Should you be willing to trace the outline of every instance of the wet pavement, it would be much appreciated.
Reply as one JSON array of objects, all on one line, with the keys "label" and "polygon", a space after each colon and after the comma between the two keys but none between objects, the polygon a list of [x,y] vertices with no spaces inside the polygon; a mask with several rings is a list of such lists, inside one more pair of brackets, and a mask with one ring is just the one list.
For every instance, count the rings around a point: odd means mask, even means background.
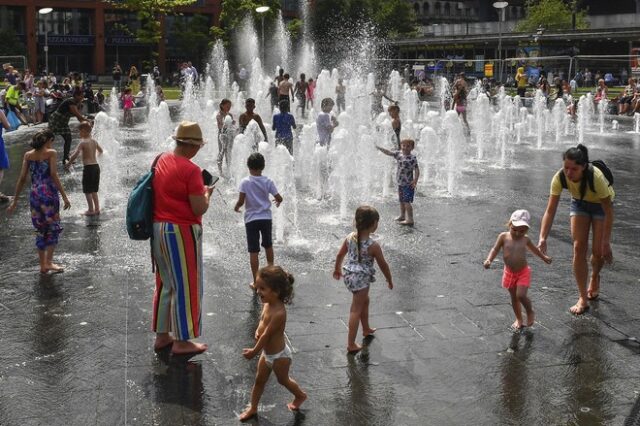
[{"label": "wet pavement", "polygon": [[[422,187],[415,203],[416,225],[412,230],[393,223],[398,205],[393,196],[371,200],[382,216],[378,233],[397,286],[389,292],[380,273],[371,290],[371,324],[379,330],[363,352],[351,358],[345,352],[350,293],[330,276],[339,242],[351,229],[351,220],[338,218],[338,200],[316,201],[305,190],[298,193],[298,229],[287,231],[287,243],[275,245],[276,260],[296,276],[296,297],[288,312],[287,336],[295,352],[291,373],[310,397],[298,414],[286,410],[291,395],[272,378],[267,386],[255,425],[488,425],[505,424],[640,425],[640,312],[638,306],[640,227],[637,186],[640,163],[640,136],[620,132],[613,135],[586,135],[592,158],[603,158],[614,171],[617,191],[613,240],[615,263],[603,271],[601,296],[588,313],[578,318],[567,312],[577,294],[571,271],[571,243],[568,225],[568,198],[563,197],[549,240],[551,266],[530,255],[533,272],[530,296],[537,314],[535,326],[514,334],[508,327],[514,321],[508,295],[500,286],[501,258],[486,272],[481,264],[513,209],[528,208],[533,216],[531,238],[536,240],[552,174],[561,166],[560,154],[571,142],[537,151],[528,140],[516,147],[512,168],[501,169],[488,162],[463,161],[460,196],[444,197]],[[208,352],[186,360],[153,353],[150,326],[153,286],[148,243],[128,240],[124,226],[124,207],[129,189],[151,162],[155,152],[137,128],[123,131],[116,190],[100,193],[104,208],[99,220],[80,216],[86,207],[80,184],[81,169],[61,177],[73,203],[70,212],[63,212],[64,232],[54,258],[67,269],[62,275],[39,275],[25,188],[14,218],[1,211],[0,252],[0,425],[233,425],[248,401],[257,361],[245,361],[240,352],[251,344],[261,307],[247,287],[250,277],[242,218],[231,209],[237,195],[232,184],[223,182],[204,221],[205,288],[202,341],[210,345]],[[25,146],[16,144],[10,148],[12,166],[0,190],[12,194]],[[213,170],[214,159],[196,157],[195,161]],[[109,179],[110,170],[103,170],[103,182]]]}]

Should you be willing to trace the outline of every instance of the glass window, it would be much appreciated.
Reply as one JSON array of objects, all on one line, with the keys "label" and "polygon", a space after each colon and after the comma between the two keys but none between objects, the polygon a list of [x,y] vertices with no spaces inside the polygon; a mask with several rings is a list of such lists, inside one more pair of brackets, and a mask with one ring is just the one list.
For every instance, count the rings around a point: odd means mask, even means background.
[{"label": "glass window", "polygon": [[56,9],[46,15],[42,15],[38,14],[38,30],[39,34],[43,34],[47,31],[52,35],[91,35],[93,32],[93,11],[82,9]]},{"label": "glass window", "polygon": [[0,6],[0,28],[7,29],[11,29],[18,35],[25,35],[25,9],[21,7]]},{"label": "glass window", "polygon": [[140,22],[137,18],[136,14],[134,13],[123,11],[105,11],[105,36],[109,37],[120,36],[135,36],[136,32],[140,27]]}]

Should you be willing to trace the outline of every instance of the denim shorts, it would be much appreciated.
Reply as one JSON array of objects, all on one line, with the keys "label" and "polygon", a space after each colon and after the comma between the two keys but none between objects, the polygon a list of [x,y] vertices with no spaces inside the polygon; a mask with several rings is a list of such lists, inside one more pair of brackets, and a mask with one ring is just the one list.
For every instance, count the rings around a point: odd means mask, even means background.
[{"label": "denim shorts", "polygon": [[248,253],[260,253],[260,239],[262,239],[262,246],[266,249],[272,247],[272,220],[269,219],[265,220],[257,220],[249,222],[245,224],[248,248]]},{"label": "denim shorts", "polygon": [[584,216],[589,217],[594,220],[604,220],[605,214],[601,204],[584,201],[573,198],[571,202],[570,209],[570,216]]},{"label": "denim shorts", "polygon": [[412,185],[401,185],[398,187],[399,201],[401,203],[413,203],[414,199],[415,190],[410,186]]}]

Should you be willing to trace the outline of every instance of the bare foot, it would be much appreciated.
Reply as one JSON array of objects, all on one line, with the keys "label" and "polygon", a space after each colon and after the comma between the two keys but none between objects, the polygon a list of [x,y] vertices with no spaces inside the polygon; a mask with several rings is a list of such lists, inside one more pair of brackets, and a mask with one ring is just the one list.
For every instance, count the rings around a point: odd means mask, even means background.
[{"label": "bare foot", "polygon": [[587,293],[587,298],[590,300],[594,300],[598,298],[599,297],[600,277],[599,275],[594,275],[596,276],[592,276],[590,282]]},{"label": "bare foot", "polygon": [[51,263],[46,266],[46,270],[51,272],[56,273],[64,272],[64,268],[56,264],[52,263]]},{"label": "bare foot", "polygon": [[580,315],[584,313],[589,309],[589,305],[583,304],[579,302],[570,308],[570,312],[575,315]]},{"label": "bare foot", "polygon": [[307,394],[303,392],[302,391],[302,395],[300,396],[295,397],[293,401],[291,403],[287,404],[287,406],[291,411],[295,411],[299,410],[299,409],[302,404],[307,398]]},{"label": "bare foot", "polygon": [[162,337],[156,337],[156,339],[154,343],[154,349],[155,351],[159,351],[168,348],[173,344],[174,340],[172,337],[167,335],[168,336]]},{"label": "bare foot", "polygon": [[201,343],[197,343],[189,341],[179,341],[175,340],[172,347],[171,353],[175,355],[192,355],[199,354],[204,352],[208,349],[208,345]]},{"label": "bare foot", "polygon": [[511,327],[514,330],[518,330],[522,329],[523,326],[521,321],[517,320],[515,320]]},{"label": "bare foot", "polygon": [[84,212],[83,215],[87,216],[91,216],[95,215],[95,212],[92,210],[88,210]]},{"label": "bare foot", "polygon": [[363,330],[363,336],[366,337],[370,335],[373,335],[377,329],[378,328],[370,328],[366,330]]},{"label": "bare foot", "polygon": [[402,221],[401,220],[400,225],[407,226],[414,226],[414,222],[409,222],[405,220],[406,221]]},{"label": "bare foot", "polygon": [[355,344],[352,346],[347,346],[347,350],[348,354],[355,354],[361,350],[362,350],[362,346],[358,345],[359,344]]},{"label": "bare foot", "polygon": [[250,288],[255,291],[256,290],[254,282],[250,282],[249,285]]},{"label": "bare foot", "polygon": [[257,408],[254,408],[250,406],[250,407],[246,409],[243,413],[240,414],[239,420],[243,422],[248,420],[256,416],[257,412]]},{"label": "bare foot", "polygon": [[399,216],[397,217],[393,220],[400,222],[406,221],[405,220],[404,216]]},{"label": "bare foot", "polygon": [[534,325],[535,321],[535,313],[533,310],[529,313],[527,313],[527,327],[530,327]]},{"label": "bare foot", "polygon": [[94,213],[95,216],[100,215],[100,210],[95,210]]}]

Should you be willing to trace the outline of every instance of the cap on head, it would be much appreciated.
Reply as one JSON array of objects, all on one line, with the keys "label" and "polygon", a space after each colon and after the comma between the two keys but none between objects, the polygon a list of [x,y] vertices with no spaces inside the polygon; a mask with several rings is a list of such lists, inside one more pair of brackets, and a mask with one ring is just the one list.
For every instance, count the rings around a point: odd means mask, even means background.
[{"label": "cap on head", "polygon": [[176,130],[176,134],[171,137],[178,142],[200,146],[204,144],[205,142],[202,137],[202,132],[200,127],[198,123],[187,121],[182,121]]},{"label": "cap on head", "polygon": [[510,221],[511,225],[516,227],[523,226],[530,228],[530,214],[527,210],[521,209],[513,212],[511,216]]}]

